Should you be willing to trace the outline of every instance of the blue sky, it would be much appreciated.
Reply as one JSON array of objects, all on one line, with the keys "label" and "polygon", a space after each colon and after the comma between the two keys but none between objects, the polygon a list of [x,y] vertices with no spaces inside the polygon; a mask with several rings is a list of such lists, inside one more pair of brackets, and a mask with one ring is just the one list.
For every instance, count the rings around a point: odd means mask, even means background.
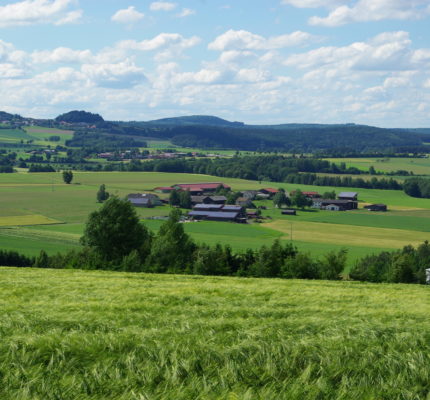
[{"label": "blue sky", "polygon": [[108,120],[146,120],[174,116],[196,114],[216,115],[231,120],[262,124],[297,122],[341,123],[352,122],[387,127],[429,127],[430,121],[430,0],[179,0],[175,1],[113,0],[0,0],[0,110],[49,119],[72,109],[84,109],[102,114]]}]

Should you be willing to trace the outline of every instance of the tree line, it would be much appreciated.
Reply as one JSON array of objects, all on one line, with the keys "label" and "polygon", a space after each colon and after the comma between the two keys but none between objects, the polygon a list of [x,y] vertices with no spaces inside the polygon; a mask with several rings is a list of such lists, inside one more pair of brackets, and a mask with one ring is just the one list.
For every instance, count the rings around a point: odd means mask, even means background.
[{"label": "tree line", "polygon": [[351,174],[358,171],[364,172],[352,167],[348,168],[343,163],[339,166],[329,161],[311,158],[300,158],[275,155],[250,156],[227,158],[207,159],[195,159],[154,160],[142,162],[138,160],[133,160],[127,164],[109,164],[105,168],[109,170],[119,169],[125,171],[166,172],[204,174],[222,177],[227,177],[261,181],[270,181],[321,186],[350,187],[398,190],[402,190],[402,184],[392,178],[378,178],[374,176],[368,180],[359,177],[355,178],[348,176],[318,176],[317,173],[346,174]]},{"label": "tree line", "polygon": [[430,179],[422,178],[410,178],[405,180],[404,185],[404,192],[408,195],[412,197],[423,198],[430,198]]}]

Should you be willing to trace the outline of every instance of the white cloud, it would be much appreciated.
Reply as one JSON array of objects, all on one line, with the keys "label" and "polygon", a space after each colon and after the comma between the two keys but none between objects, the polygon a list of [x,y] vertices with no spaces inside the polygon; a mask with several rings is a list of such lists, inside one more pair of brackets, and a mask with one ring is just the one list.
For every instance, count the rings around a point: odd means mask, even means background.
[{"label": "white cloud", "polygon": [[339,5],[345,2],[344,0],[281,0],[281,4],[287,5],[291,5],[298,8],[322,8],[320,7],[329,8],[334,7]]},{"label": "white cloud", "polygon": [[126,9],[122,9],[117,11],[111,18],[112,21],[119,23],[128,24],[132,24],[137,22],[144,18],[144,14],[136,10],[134,6],[131,6]]},{"label": "white cloud", "polygon": [[82,10],[74,8],[75,0],[25,0],[20,2],[8,4],[0,7],[0,27],[19,26],[37,24],[51,24],[60,25],[78,22],[82,16]]},{"label": "white cloud", "polygon": [[300,68],[325,67],[330,66],[339,69],[366,70],[370,71],[385,70],[402,70],[410,68],[414,68],[414,52],[411,48],[411,43],[408,32],[399,31],[383,33],[366,42],[356,42],[344,47],[323,47],[304,53],[292,55],[285,60],[285,65]]},{"label": "white cloud", "polygon": [[177,6],[177,4],[176,3],[160,1],[155,1],[157,2],[152,2],[150,5],[150,10],[153,11],[170,11],[174,10]]},{"label": "white cloud", "polygon": [[404,20],[419,19],[430,12],[429,4],[428,0],[359,0],[350,6],[346,4],[351,3],[344,1],[343,4],[333,9],[327,17],[322,17],[314,16],[309,19],[309,24],[331,27],[338,26],[354,22],[379,21],[388,19],[397,20]]},{"label": "white cloud", "polygon": [[75,50],[68,48],[60,47],[53,50],[36,51],[31,54],[31,58],[34,63],[41,64],[73,63],[80,63],[91,62],[93,56],[90,50]]},{"label": "white cloud", "polygon": [[306,32],[298,31],[288,34],[266,38],[262,36],[243,30],[230,30],[216,38],[213,42],[209,43],[208,48],[211,50],[225,51],[226,50],[264,50],[277,49],[295,46],[302,45],[315,39],[314,36]]},{"label": "white cloud", "polygon": [[147,79],[143,69],[135,65],[131,60],[128,59],[123,62],[112,64],[84,64],[80,70],[93,82],[98,86],[108,88],[117,89],[130,88],[140,84],[145,83]]},{"label": "white cloud", "polygon": [[180,18],[189,17],[187,16],[195,15],[196,13],[196,11],[188,8],[184,8],[178,15],[177,13],[177,17]]}]

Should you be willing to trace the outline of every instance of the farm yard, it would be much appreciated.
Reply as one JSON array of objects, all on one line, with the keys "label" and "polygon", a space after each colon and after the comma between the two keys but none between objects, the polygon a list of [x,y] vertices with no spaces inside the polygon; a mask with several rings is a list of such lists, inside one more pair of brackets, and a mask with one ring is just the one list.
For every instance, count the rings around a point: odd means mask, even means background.
[{"label": "farm yard", "polygon": [[[416,245],[430,238],[430,200],[409,197],[401,191],[366,189],[358,189],[360,202],[358,211],[336,212],[313,210],[298,210],[297,216],[283,216],[270,200],[257,201],[268,208],[263,211],[264,223],[250,223],[243,226],[221,222],[202,222],[185,224],[185,229],[197,242],[229,244],[235,249],[257,248],[264,244],[269,245],[277,238],[291,242],[301,250],[308,251],[315,256],[346,247],[349,251],[349,266],[359,257],[385,249],[397,249],[408,244]],[[88,214],[99,207],[95,195],[101,183],[105,184],[109,193],[123,197],[130,193],[151,191],[158,186],[167,186],[179,183],[219,182],[221,178],[217,177],[193,174],[130,172],[75,172],[72,185],[64,185],[60,173],[24,173],[2,174],[0,178],[0,242],[2,248],[21,251],[28,255],[36,255],[42,247],[50,254],[79,246],[79,242]],[[231,186],[233,190],[248,190],[266,187],[281,187],[290,192],[298,188],[303,190],[330,191],[332,187],[319,187],[271,182],[259,182],[228,178],[222,178],[223,182]],[[147,218],[167,216],[170,210],[169,206],[151,208],[138,208],[137,212],[147,226],[155,232],[162,222]],[[383,213],[369,212],[361,208],[368,203],[387,203],[390,211]],[[337,193],[347,189],[336,188]]]}]

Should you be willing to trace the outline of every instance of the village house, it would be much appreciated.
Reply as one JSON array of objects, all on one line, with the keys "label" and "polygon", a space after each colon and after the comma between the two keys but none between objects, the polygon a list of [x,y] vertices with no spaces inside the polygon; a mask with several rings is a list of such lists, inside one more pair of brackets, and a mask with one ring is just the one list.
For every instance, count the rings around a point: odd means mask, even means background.
[{"label": "village house", "polygon": [[244,197],[240,197],[236,200],[235,204],[242,207],[247,208],[255,208],[254,204],[253,204],[251,199]]},{"label": "village house", "polygon": [[247,198],[251,199],[249,200],[254,200],[256,197],[258,193],[258,191],[256,190],[249,190],[247,191],[243,191],[242,193],[242,197]]},{"label": "village house", "polygon": [[219,196],[213,195],[215,196],[191,196],[191,201],[192,205],[201,204],[225,204],[227,200],[228,199],[224,196]]},{"label": "village house", "polygon": [[[322,197],[318,192],[314,191],[302,191],[302,194],[306,197],[312,199],[316,198],[320,198]],[[290,194],[290,197],[293,197],[295,195],[296,191],[292,191]]]},{"label": "village house", "polygon": [[343,211],[357,209],[358,205],[356,201],[347,200],[319,199],[314,199],[311,207],[324,210],[337,211]]}]

